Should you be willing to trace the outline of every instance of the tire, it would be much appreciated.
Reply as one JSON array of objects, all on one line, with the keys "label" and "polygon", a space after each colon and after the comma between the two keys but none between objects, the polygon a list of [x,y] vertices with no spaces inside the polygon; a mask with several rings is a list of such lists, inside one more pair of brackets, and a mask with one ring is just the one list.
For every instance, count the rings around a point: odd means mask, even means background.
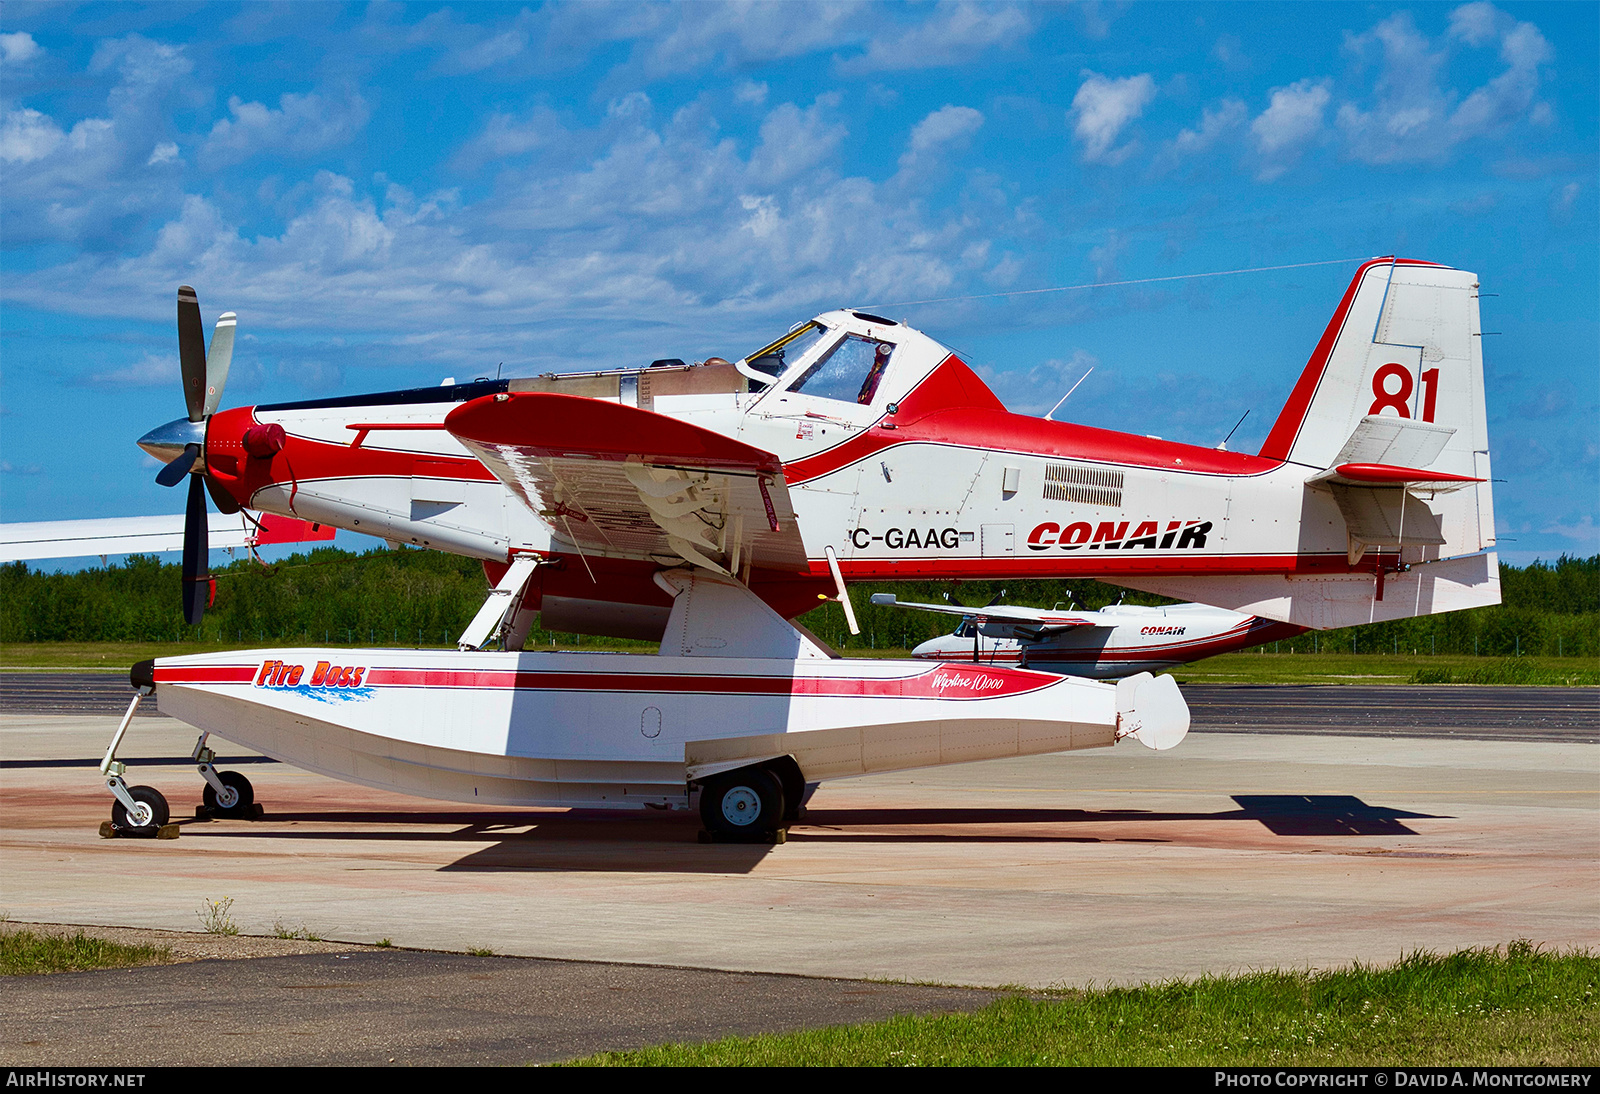
[{"label": "tire", "polygon": [[226,807],[219,806],[216,792],[209,782],[203,785],[203,802],[208,812],[215,816],[236,817],[253,817],[253,788],[249,780],[243,775],[234,771],[218,772],[218,779],[237,793],[238,799],[233,805]]},{"label": "tire", "polygon": [[152,786],[135,786],[128,789],[135,802],[149,808],[149,817],[143,818],[145,823],[136,823],[120,800],[114,801],[112,808],[112,823],[118,829],[133,835],[154,835],[159,828],[167,824],[170,818],[169,806],[163,795]]},{"label": "tire", "polygon": [[785,812],[784,794],[779,779],[763,768],[748,768],[717,776],[703,784],[700,805],[703,822],[708,830],[720,838],[741,841],[753,841],[768,838],[772,832],[782,826]]}]

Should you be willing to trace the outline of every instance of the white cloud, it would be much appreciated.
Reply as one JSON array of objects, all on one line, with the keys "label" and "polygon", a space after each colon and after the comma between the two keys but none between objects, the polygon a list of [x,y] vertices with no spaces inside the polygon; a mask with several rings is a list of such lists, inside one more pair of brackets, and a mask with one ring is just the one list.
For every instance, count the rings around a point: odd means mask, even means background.
[{"label": "white cloud", "polygon": [[839,61],[840,71],[850,73],[942,67],[961,64],[991,49],[1019,45],[1033,30],[1026,8],[1013,4],[999,5],[943,0],[928,18],[910,28],[892,23],[875,32],[864,54]]},{"label": "white cloud", "polygon": [[751,179],[759,185],[770,186],[782,183],[830,157],[847,134],[844,124],[829,121],[827,115],[838,105],[839,97],[835,94],[820,96],[814,104],[803,111],[791,103],[781,104],[770,112],[760,127],[760,140],[751,157],[748,168]]},{"label": "white cloud", "polygon": [[455,157],[456,166],[471,169],[484,163],[517,157],[546,146],[562,137],[566,132],[555,112],[543,107],[537,107],[526,116],[520,117],[504,113],[490,114],[482,132],[464,145]]},{"label": "white cloud", "polygon": [[156,145],[147,161],[146,166],[152,166],[177,161],[179,149],[176,143],[171,141],[165,141]]},{"label": "white cloud", "polygon": [[1491,3],[1485,2],[1468,3],[1453,10],[1450,16],[1449,34],[1464,41],[1470,46],[1478,47],[1494,38],[1496,25],[1502,15]]},{"label": "white cloud", "polygon": [[1507,17],[1502,20],[1501,57],[1508,67],[1504,72],[1470,94],[1451,115],[1448,123],[1452,139],[1461,141],[1506,128],[1533,108],[1540,81],[1539,67],[1549,60],[1552,52],[1541,32],[1531,22],[1514,23]]},{"label": "white cloud", "polygon": [[927,157],[935,156],[961,145],[982,127],[985,117],[980,111],[966,106],[947,105],[923,118],[913,129],[906,150],[898,161],[902,171],[916,170]]},{"label": "white cloud", "polygon": [[838,48],[863,40],[875,21],[876,5],[853,3],[768,3],[746,0],[734,3],[692,3],[641,9],[613,35],[635,39],[639,44],[638,62],[650,76],[678,75],[707,68],[719,61],[734,67]]},{"label": "white cloud", "polygon": [[37,56],[43,52],[30,34],[26,32],[0,34],[0,63],[17,64],[25,62]]},{"label": "white cloud", "polygon": [[1331,97],[1328,81],[1315,82],[1308,78],[1289,86],[1273,89],[1269,106],[1251,123],[1251,130],[1264,161],[1258,175],[1264,182],[1278,177],[1285,171],[1302,146],[1317,136],[1322,128],[1324,111]]},{"label": "white cloud", "polygon": [[6,112],[0,120],[0,161],[8,163],[27,163],[44,158],[61,145],[65,135],[54,120],[35,110],[25,109]]},{"label": "white cloud", "polygon": [[172,188],[173,172],[152,170],[152,151],[167,141],[174,98],[184,107],[195,102],[186,78],[193,67],[180,48],[134,35],[99,42],[88,67],[93,77],[112,76],[102,111],[70,122],[27,108],[8,110],[0,121],[0,162],[7,163],[5,200],[10,209],[30,209],[29,217],[9,216],[6,225],[8,242],[22,244],[46,239],[115,246],[153,212],[176,209],[178,195]]},{"label": "white cloud", "polygon": [[283,93],[276,110],[257,102],[244,102],[235,96],[228,99],[231,117],[218,120],[198,155],[202,164],[209,169],[228,166],[262,154],[305,156],[350,142],[366,124],[370,111],[359,93],[349,92],[339,101],[331,101],[314,92],[306,94]]},{"label": "white cloud", "polygon": [[982,126],[984,118],[981,112],[971,107],[947,105],[923,118],[914,128],[908,149],[914,153],[925,152],[969,136]]},{"label": "white cloud", "polygon": [[1107,230],[1105,242],[1091,249],[1088,257],[1095,267],[1095,276],[1098,281],[1110,280],[1118,278],[1117,260],[1126,249],[1127,243],[1126,237],[1115,229]]},{"label": "white cloud", "polygon": [[[1358,55],[1376,52],[1382,55],[1382,67],[1369,109],[1348,101],[1339,108],[1336,118],[1350,157],[1370,163],[1446,161],[1464,141],[1505,130],[1520,117],[1536,122],[1550,117],[1548,104],[1536,101],[1540,67],[1550,59],[1550,47],[1540,31],[1530,23],[1519,23],[1489,3],[1472,3],[1454,10],[1446,37],[1436,46],[1417,30],[1408,13],[1396,13],[1365,34],[1350,36],[1346,46]],[[1441,81],[1452,42],[1476,48],[1498,41],[1506,71],[1464,97]]]},{"label": "white cloud", "polygon": [[764,104],[769,92],[768,83],[745,80],[739,83],[735,89],[735,100],[739,102],[760,105]]},{"label": "white cloud", "polygon": [[1241,127],[1248,115],[1248,109],[1245,103],[1236,99],[1225,99],[1214,107],[1208,107],[1203,110],[1201,120],[1196,127],[1182,130],[1174,140],[1167,145],[1166,156],[1173,159],[1200,153],[1208,150]]},{"label": "white cloud", "polygon": [[1586,513],[1576,518],[1549,523],[1540,529],[1543,533],[1556,535],[1573,541],[1581,545],[1578,553],[1593,553],[1600,548],[1600,525],[1596,524],[1593,515]]},{"label": "white cloud", "polygon": [[[91,313],[167,316],[149,292],[152,285],[191,283],[216,307],[237,310],[253,329],[338,331],[352,342],[340,351],[305,348],[306,359],[381,364],[403,359],[471,369],[488,347],[513,370],[565,369],[633,353],[638,359],[744,352],[743,341],[833,306],[946,295],[958,279],[1015,276],[1016,261],[1004,258],[988,272],[961,261],[992,253],[984,219],[925,209],[886,182],[840,176],[840,136],[827,102],[770,111],[769,143],[746,154],[694,108],[660,121],[634,99],[629,111],[572,138],[587,154],[535,157],[522,170],[497,174],[491,194],[467,205],[415,200],[384,179],[366,183],[322,172],[312,186],[292,186],[275,197],[286,226],[272,233],[247,235],[234,215],[193,194],[141,252],[121,260],[98,253],[6,283],[8,301],[52,304]],[[923,128],[918,142],[928,150],[970,131],[975,119],[956,111]],[[606,324],[607,338],[593,338],[596,322]],[[1008,217],[1004,205],[991,210],[998,223]],[[800,158],[779,162],[779,147]]]},{"label": "white cloud", "polygon": [[178,357],[173,354],[162,354],[146,353],[141,359],[121,368],[93,373],[84,378],[84,383],[93,386],[126,387],[177,387],[180,383],[180,367]]},{"label": "white cloud", "polygon": [[1113,144],[1127,125],[1140,116],[1156,93],[1155,83],[1150,74],[1115,79],[1085,71],[1085,80],[1074,97],[1068,120],[1075,117],[1074,132],[1083,147],[1084,161],[1111,164],[1121,163],[1133,152],[1132,143],[1113,150]]}]

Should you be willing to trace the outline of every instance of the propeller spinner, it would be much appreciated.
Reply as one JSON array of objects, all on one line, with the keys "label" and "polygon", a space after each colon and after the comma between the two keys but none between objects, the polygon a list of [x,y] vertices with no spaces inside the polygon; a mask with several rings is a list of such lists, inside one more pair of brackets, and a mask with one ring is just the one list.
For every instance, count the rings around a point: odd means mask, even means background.
[{"label": "propeller spinner", "polygon": [[182,569],[184,618],[192,625],[201,622],[209,595],[208,548],[208,521],[204,496],[208,491],[221,512],[238,512],[239,505],[227,492],[209,478],[203,457],[207,423],[219,406],[230,366],[237,320],[233,311],[219,316],[207,355],[203,323],[196,294],[190,286],[179,286],[177,302],[177,316],[181,374],[188,415],[151,430],[137,442],[142,449],[166,464],[155,478],[161,486],[171,487],[191,475],[186,506]]}]

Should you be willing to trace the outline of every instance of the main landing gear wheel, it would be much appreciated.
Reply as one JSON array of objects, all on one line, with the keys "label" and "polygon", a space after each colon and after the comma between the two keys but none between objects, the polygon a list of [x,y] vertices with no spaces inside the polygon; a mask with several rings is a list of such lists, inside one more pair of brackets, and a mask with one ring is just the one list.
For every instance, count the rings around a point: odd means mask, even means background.
[{"label": "main landing gear wheel", "polygon": [[135,801],[135,810],[129,811],[120,800],[114,802],[112,808],[112,823],[115,829],[134,836],[153,836],[171,819],[167,801],[159,791],[149,786],[135,786],[128,789],[129,796]]},{"label": "main landing gear wheel", "polygon": [[249,780],[242,774],[232,771],[224,771],[216,775],[226,789],[220,794],[207,782],[203,788],[203,803],[207,812],[214,816],[235,817],[249,817],[253,815],[253,788]]},{"label": "main landing gear wheel", "polygon": [[700,802],[702,819],[709,832],[718,839],[742,842],[754,842],[768,839],[782,826],[785,810],[783,790],[777,778],[770,772],[761,768],[750,768],[724,774],[709,780],[703,785]]}]

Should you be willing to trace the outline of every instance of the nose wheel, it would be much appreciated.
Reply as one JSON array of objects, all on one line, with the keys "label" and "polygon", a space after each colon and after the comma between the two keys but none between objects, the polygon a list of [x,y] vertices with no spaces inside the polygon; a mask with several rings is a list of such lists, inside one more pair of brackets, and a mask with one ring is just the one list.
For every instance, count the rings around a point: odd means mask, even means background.
[{"label": "nose wheel", "polygon": [[253,787],[246,777],[235,771],[224,771],[216,774],[216,778],[222,785],[222,790],[218,791],[209,780],[202,791],[203,807],[211,816],[243,817],[250,818],[255,817]]}]

